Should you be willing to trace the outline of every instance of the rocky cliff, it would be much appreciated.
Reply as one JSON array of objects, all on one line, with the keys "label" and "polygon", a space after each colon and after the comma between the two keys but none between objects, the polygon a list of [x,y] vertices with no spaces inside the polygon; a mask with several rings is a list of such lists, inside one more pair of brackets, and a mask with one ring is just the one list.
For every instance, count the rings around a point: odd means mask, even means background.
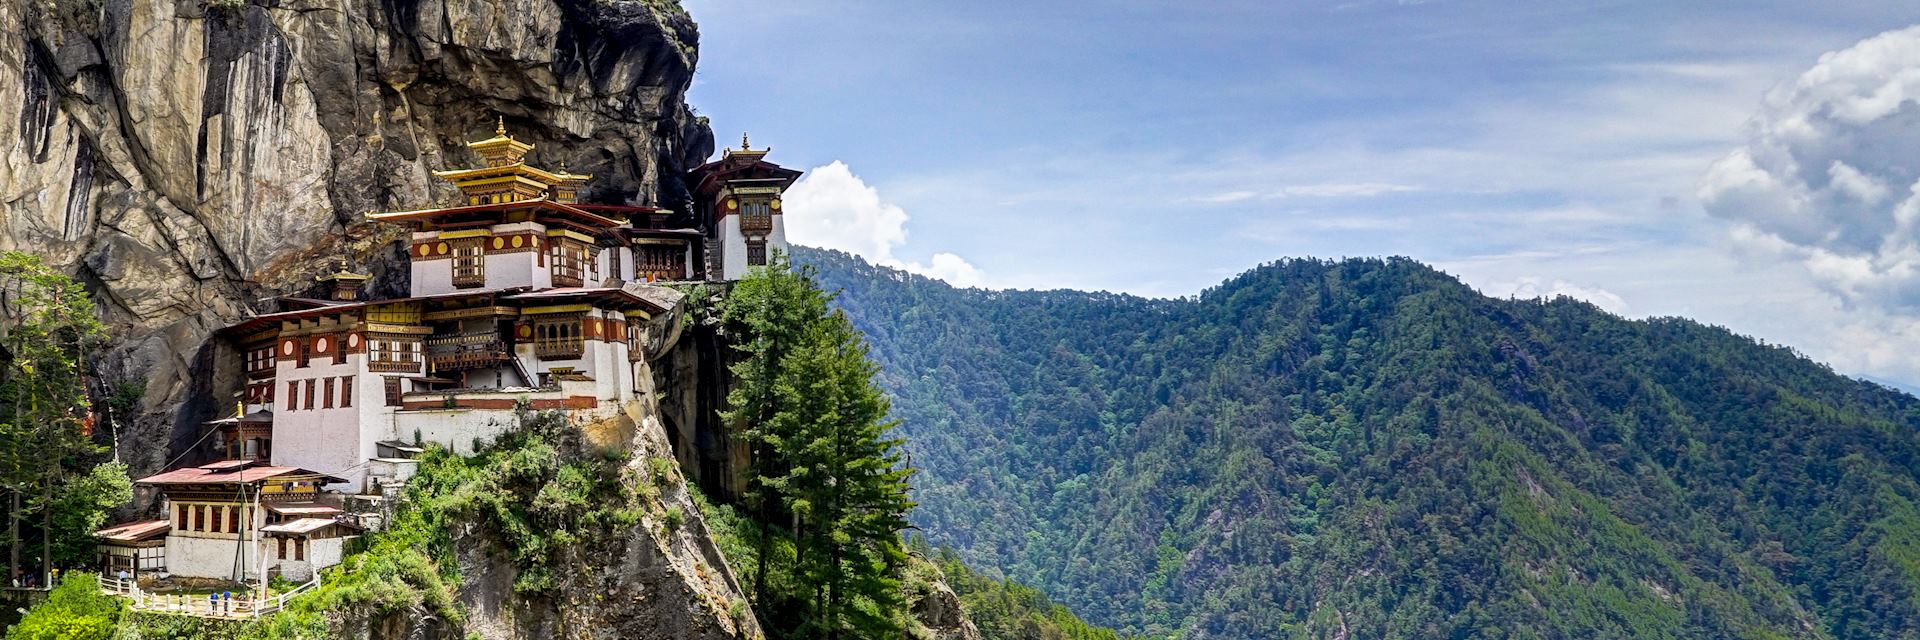
[{"label": "rocky cliff", "polygon": [[94,364],[104,383],[144,389],[138,416],[122,416],[136,473],[153,470],[199,438],[192,426],[217,414],[224,401],[207,394],[203,343],[212,330],[261,307],[267,296],[303,291],[330,260],[344,258],[376,272],[375,289],[393,294],[405,288],[405,270],[380,268],[397,258],[390,232],[359,223],[363,213],[445,203],[452,190],[431,178],[431,170],[473,165],[462,142],[490,135],[497,115],[517,138],[536,143],[535,161],[595,175],[586,199],[684,207],[679,174],[712,153],[712,134],[684,101],[697,57],[698,30],[682,9],[663,0],[0,0],[0,248],[38,252],[90,283],[118,340]]}]

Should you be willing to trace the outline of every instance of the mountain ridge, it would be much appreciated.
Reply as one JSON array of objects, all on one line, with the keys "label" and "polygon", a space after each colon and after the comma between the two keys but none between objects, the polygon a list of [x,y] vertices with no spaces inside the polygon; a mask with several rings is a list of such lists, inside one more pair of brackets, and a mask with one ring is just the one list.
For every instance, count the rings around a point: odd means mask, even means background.
[{"label": "mountain ridge", "polygon": [[1041,587],[1091,621],[1135,633],[1187,633],[1189,637],[1557,637],[1590,634],[1648,637],[1902,637],[1919,633],[1920,546],[1914,543],[1918,400],[1880,385],[1846,378],[1794,351],[1681,318],[1626,320],[1576,300],[1489,299],[1444,273],[1406,259],[1290,260],[1263,265],[1190,298],[1155,300],[1115,294],[969,291],[864,265],[844,254],[799,249],[872,343],[922,475],[916,524],[973,563]]}]

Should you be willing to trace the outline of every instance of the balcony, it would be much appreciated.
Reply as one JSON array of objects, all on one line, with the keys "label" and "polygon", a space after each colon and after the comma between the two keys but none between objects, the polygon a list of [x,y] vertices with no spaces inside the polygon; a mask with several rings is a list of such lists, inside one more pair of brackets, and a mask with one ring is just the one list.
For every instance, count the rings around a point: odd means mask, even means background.
[{"label": "balcony", "polygon": [[434,371],[448,371],[491,367],[514,359],[511,348],[496,333],[484,332],[431,338],[427,340],[427,358]]}]

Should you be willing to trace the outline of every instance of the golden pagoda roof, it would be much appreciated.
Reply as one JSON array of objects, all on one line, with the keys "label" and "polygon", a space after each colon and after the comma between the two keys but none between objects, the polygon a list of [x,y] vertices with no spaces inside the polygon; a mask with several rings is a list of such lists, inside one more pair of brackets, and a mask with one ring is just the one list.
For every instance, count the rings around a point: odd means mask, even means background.
[{"label": "golden pagoda roof", "polygon": [[524,175],[549,184],[570,180],[584,180],[591,177],[564,173],[556,173],[537,168],[521,162],[494,167],[485,167],[469,169],[439,170],[432,172],[434,176],[456,182],[512,174]]},{"label": "golden pagoda roof", "polygon": [[356,282],[362,282],[372,278],[369,274],[356,273],[348,269],[347,263],[343,260],[336,263],[336,269],[332,272],[315,278],[316,281],[325,282],[339,281]]},{"label": "golden pagoda roof", "polygon": [[534,148],[535,145],[515,140],[505,132],[503,115],[497,118],[496,136],[480,141],[466,143],[471,149],[484,155],[489,155],[489,152],[510,152],[522,154]]},{"label": "golden pagoda roof", "polygon": [[742,132],[742,148],[738,150],[727,148],[723,150],[725,157],[740,156],[755,158],[763,157],[771,152],[771,147],[766,147],[758,150],[750,148],[750,142],[747,132]]}]

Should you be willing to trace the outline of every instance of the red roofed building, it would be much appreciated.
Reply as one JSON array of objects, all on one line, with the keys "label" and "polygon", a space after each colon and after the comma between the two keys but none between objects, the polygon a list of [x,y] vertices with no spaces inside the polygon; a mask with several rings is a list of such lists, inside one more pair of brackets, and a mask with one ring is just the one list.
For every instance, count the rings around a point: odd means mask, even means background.
[{"label": "red roofed building", "polygon": [[[97,532],[108,575],[117,575],[122,567],[134,573],[161,571],[184,577],[253,580],[272,572],[278,560],[265,552],[263,528],[272,524],[269,513],[281,505],[313,508],[325,485],[345,481],[336,476],[297,467],[268,465],[256,460],[227,460],[194,467],[177,469],[139,479],[135,484],[159,489],[166,519],[117,525]],[[336,509],[304,511],[315,515],[340,513]],[[302,567],[310,575],[313,567]]]}]

